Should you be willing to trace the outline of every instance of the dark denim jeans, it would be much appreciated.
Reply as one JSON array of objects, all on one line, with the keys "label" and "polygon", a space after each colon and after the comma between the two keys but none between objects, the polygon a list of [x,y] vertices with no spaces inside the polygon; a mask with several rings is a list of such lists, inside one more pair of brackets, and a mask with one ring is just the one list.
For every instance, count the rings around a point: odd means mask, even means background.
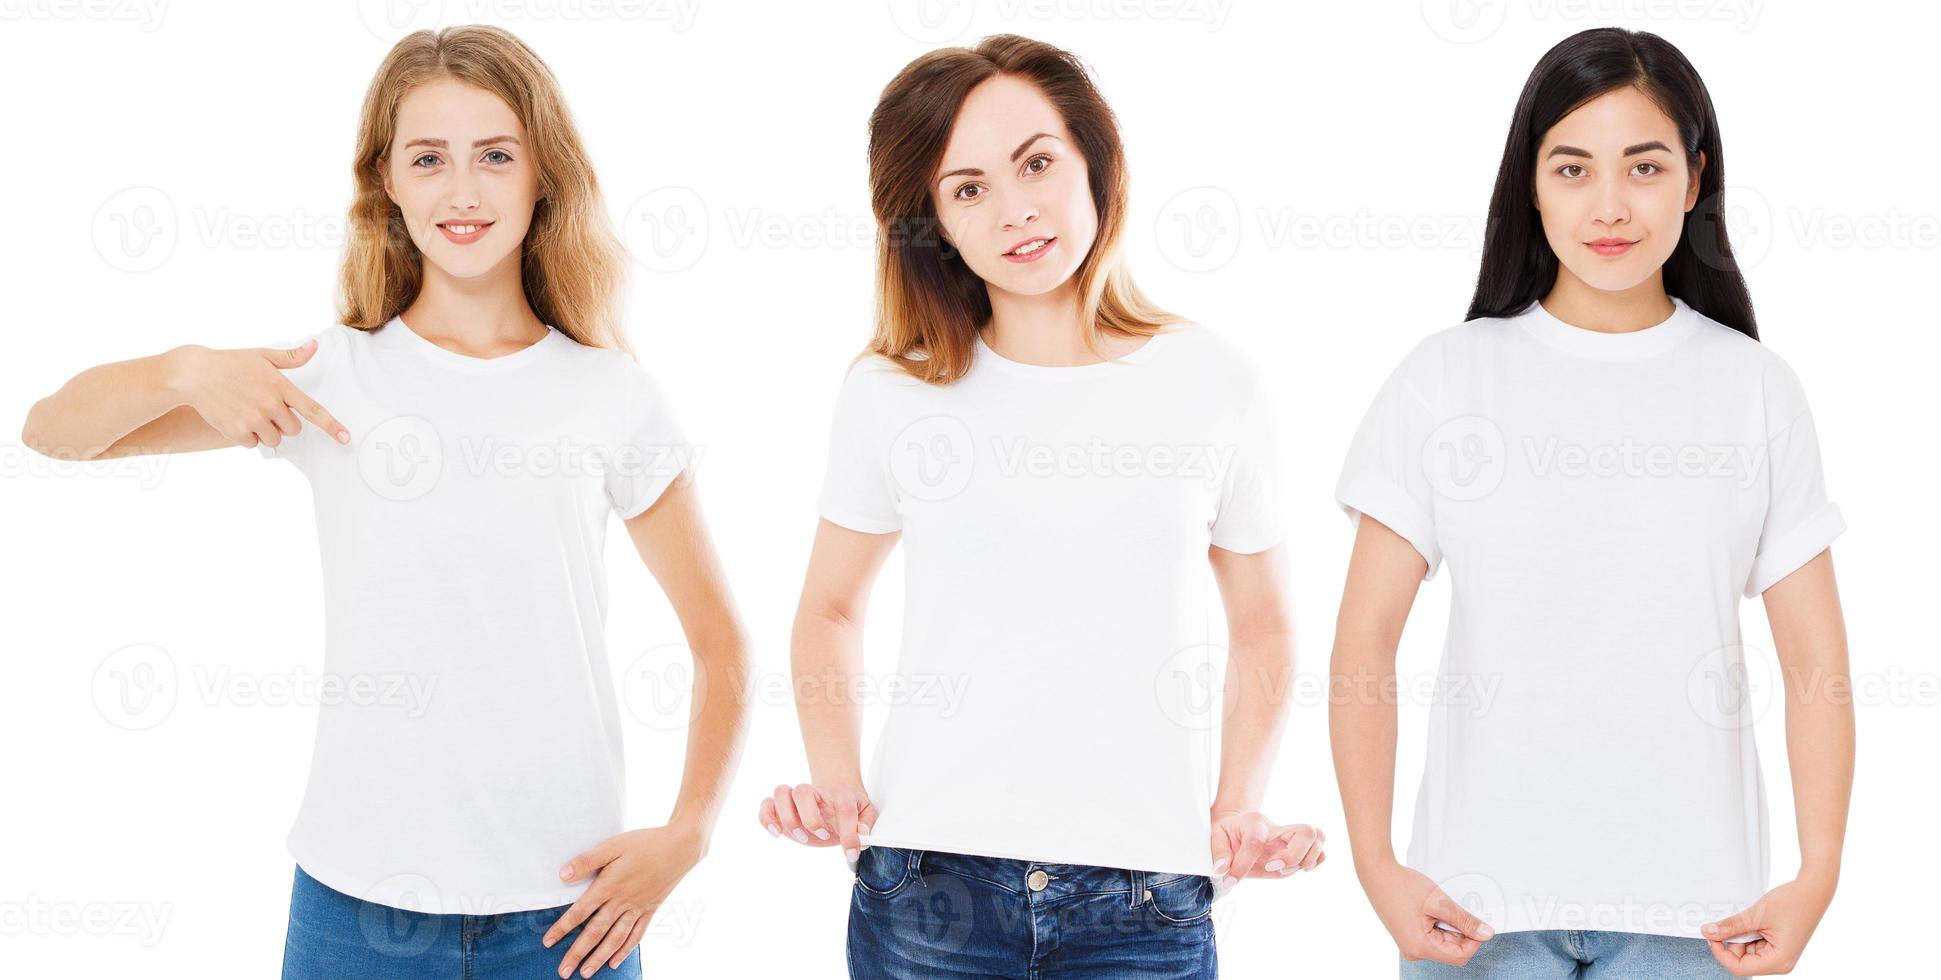
[{"label": "dark denim jeans", "polygon": [[848,928],[848,963],[853,980],[961,977],[996,978],[1088,978],[1092,980],[1181,980],[1217,977],[1211,879],[1200,875],[1164,874],[1080,865],[1052,864],[873,845],[860,852]]},{"label": "dark denim jeans", "polygon": [[[321,884],[298,867],[293,888],[282,980],[526,980],[558,977],[558,965],[580,932],[576,930],[549,949],[541,944],[546,930],[571,906],[488,915],[418,913],[362,900]],[[615,970],[602,965],[595,977],[636,980],[642,976],[638,948]]]}]

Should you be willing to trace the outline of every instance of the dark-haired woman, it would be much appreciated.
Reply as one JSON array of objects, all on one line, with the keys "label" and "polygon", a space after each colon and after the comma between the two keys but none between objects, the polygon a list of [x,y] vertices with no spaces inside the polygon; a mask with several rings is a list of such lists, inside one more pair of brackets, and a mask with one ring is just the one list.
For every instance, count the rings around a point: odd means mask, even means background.
[{"label": "dark-haired woman", "polygon": [[[797,701],[813,782],[778,788],[759,810],[769,832],[812,846],[842,847],[855,870],[848,938],[849,969],[855,978],[996,976],[1194,978],[1215,976],[1212,898],[1244,876],[1281,878],[1322,861],[1322,835],[1306,825],[1274,826],[1259,810],[1281,725],[1292,658],[1271,417],[1265,390],[1243,354],[1218,335],[1157,310],[1136,291],[1118,257],[1127,208],[1123,153],[1113,115],[1074,56],[1034,40],[1003,36],[919,57],[887,86],[870,121],[871,190],[879,229],[879,317],[873,344],[852,367],[839,396],[816,536],[793,635]],[[897,677],[907,690],[892,701],[865,791],[859,755],[861,716],[850,684],[860,669],[863,614],[874,576],[900,538],[905,547],[904,635]],[[1226,702],[1200,680],[1212,666],[1206,604],[1209,565],[1228,613]],[[1224,739],[1216,787],[1209,733],[1218,724]]]},{"label": "dark-haired woman", "polygon": [[[1828,547],[1844,526],[1824,487],[1814,425],[1797,376],[1757,338],[1751,305],[1722,223],[1723,151],[1709,96],[1689,62],[1654,35],[1600,28],[1573,36],[1543,56],[1521,94],[1491,204],[1482,269],[1466,322],[1428,337],[1390,375],[1354,438],[1336,497],[1359,527],[1339,617],[1333,674],[1351,692],[1394,674],[1396,644],[1419,584],[1447,562],[1453,598],[1437,690],[1490,695],[1438,698],[1406,861],[1389,844],[1396,718],[1392,699],[1338,699],[1330,727],[1359,879],[1402,952],[1404,977],[1700,977],[1788,971],[1828,906],[1837,880],[1853,762],[1852,707],[1836,696],[1846,678],[1845,638]],[[1768,891],[1767,821],[1737,616],[1739,598],[1763,594],[1788,692],[1786,718],[1802,857],[1797,877]]]}]

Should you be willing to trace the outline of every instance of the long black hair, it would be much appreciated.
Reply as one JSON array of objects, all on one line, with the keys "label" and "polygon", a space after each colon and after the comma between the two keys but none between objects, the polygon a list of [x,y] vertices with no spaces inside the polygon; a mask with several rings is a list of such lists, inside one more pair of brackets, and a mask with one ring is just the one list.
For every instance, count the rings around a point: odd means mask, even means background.
[{"label": "long black hair", "polygon": [[1632,85],[1652,99],[1677,126],[1688,167],[1695,169],[1704,155],[1696,205],[1684,215],[1681,238],[1663,267],[1664,288],[1693,309],[1756,340],[1758,336],[1750,296],[1728,240],[1722,196],[1724,173],[1722,145],[1711,99],[1696,70],[1674,46],[1654,34],[1617,28],[1598,28],[1579,32],[1551,48],[1536,65],[1519,96],[1489,208],[1481,267],[1467,318],[1515,316],[1547,292],[1553,284],[1560,264],[1544,236],[1533,196],[1539,141],[1552,126],[1581,105],[1612,90]]}]

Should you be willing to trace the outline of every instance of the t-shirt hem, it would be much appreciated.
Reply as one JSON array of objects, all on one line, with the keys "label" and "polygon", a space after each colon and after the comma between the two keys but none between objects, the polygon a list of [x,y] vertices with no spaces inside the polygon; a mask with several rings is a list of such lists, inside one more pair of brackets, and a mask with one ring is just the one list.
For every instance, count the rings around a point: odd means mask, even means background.
[{"label": "t-shirt hem", "polygon": [[1756,556],[1747,581],[1744,596],[1750,598],[1759,595],[1816,557],[1830,545],[1845,529],[1843,517],[1837,505],[1829,502]]},{"label": "t-shirt hem", "polygon": [[885,837],[872,834],[859,837],[864,846],[880,845],[907,849],[936,851],[1045,864],[1068,864],[1133,870],[1155,873],[1211,875],[1211,852],[1205,860],[1193,865],[1175,864],[1164,861],[1129,860],[1102,852],[1078,853],[1065,853],[1055,856],[969,842],[941,842],[934,838]]},{"label": "t-shirt hem", "polygon": [[1369,515],[1407,540],[1425,560],[1427,567],[1423,577],[1425,581],[1434,579],[1442,558],[1433,531],[1433,522],[1403,489],[1385,479],[1371,474],[1363,473],[1344,478],[1337,490],[1336,500],[1346,513],[1352,525],[1358,526],[1360,514]]},{"label": "t-shirt hem", "polygon": [[1271,530],[1252,534],[1236,534],[1225,536],[1215,536],[1210,539],[1210,544],[1221,549],[1238,554],[1257,554],[1284,542],[1289,537],[1285,528],[1276,528]]},{"label": "t-shirt hem", "polygon": [[[496,914],[540,910],[572,905],[586,889],[584,884],[545,891],[504,894],[495,891],[488,895],[438,895],[438,902],[412,901],[410,897],[421,893],[405,890],[411,879],[424,880],[429,876],[403,874],[375,880],[349,872],[300,853],[300,848],[292,842],[285,849],[306,874],[335,891],[358,900],[409,911],[430,914]],[[379,888],[392,879],[399,879],[396,885]]]},{"label": "t-shirt hem", "polygon": [[868,518],[845,512],[822,507],[818,512],[820,517],[845,528],[865,533],[881,534],[902,530],[899,522]]}]

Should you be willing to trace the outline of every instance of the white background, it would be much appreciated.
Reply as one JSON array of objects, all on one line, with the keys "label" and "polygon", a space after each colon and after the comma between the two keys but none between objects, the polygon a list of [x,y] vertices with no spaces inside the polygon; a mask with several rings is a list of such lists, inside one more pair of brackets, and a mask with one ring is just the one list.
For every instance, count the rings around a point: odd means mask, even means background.
[{"label": "white background", "polygon": [[[1243,885],[1215,911],[1228,976],[1394,976],[1396,954],[1355,883],[1326,744],[1323,678],[1351,534],[1329,493],[1349,435],[1381,379],[1417,338],[1462,319],[1477,266],[1482,218],[1518,88],[1542,51],[1576,30],[1615,22],[1663,33],[1706,77],[1723,124],[1734,226],[1765,340],[1798,370],[1814,403],[1830,487],[1850,526],[1836,548],[1859,700],[1859,770],[1840,892],[1796,976],[1861,977],[1905,961],[1927,932],[1938,691],[1930,613],[1934,545],[1934,277],[1941,248],[1931,45],[1941,21],[1931,5],[1517,1],[1304,5],[1229,0],[1042,5],[1013,0],[841,4],[431,2],[393,7],[426,23],[498,22],[528,40],[560,77],[636,259],[628,322],[643,359],[669,387],[704,455],[700,487],[767,685],[712,854],[682,885],[645,945],[649,976],[840,975],[850,879],[839,854],[772,841],[753,821],[757,801],[778,782],[807,778],[786,681],[790,621],[810,538],[830,409],[846,362],[868,336],[872,261],[864,152],[866,115],[894,71],[927,48],[1011,29],[1072,48],[1092,63],[1123,124],[1135,186],[1127,252],[1143,288],[1165,306],[1216,326],[1254,353],[1277,380],[1303,674],[1267,810],[1329,831],[1334,857],[1317,873]],[[190,343],[250,347],[302,336],[329,324],[356,115],[369,77],[396,36],[381,5],[0,1],[0,79],[5,85],[5,357],[0,357],[0,505],[7,639],[0,691],[6,804],[0,807],[0,962],[6,975],[273,977],[279,967],[292,865],[281,845],[303,788],[315,708],[306,698],[264,693],[321,669],[320,576],[307,486],[295,469],[242,449],[84,467],[48,464],[16,441],[28,406],[83,367]],[[611,529],[613,668],[624,677],[633,823],[659,822],[674,793],[683,735],[648,695],[680,659],[680,632],[616,522]],[[1778,704],[1757,728],[1771,802],[1775,882],[1792,874],[1798,855]],[[1432,674],[1448,603],[1442,578],[1425,589],[1400,655],[1406,675]],[[894,557],[873,597],[868,654],[872,672],[892,669],[902,588]],[[1395,846],[1405,846],[1427,707],[1404,709]],[[1772,701],[1771,644],[1760,605],[1743,615],[1765,700]],[[120,678],[146,679],[157,701],[120,702]]]}]

